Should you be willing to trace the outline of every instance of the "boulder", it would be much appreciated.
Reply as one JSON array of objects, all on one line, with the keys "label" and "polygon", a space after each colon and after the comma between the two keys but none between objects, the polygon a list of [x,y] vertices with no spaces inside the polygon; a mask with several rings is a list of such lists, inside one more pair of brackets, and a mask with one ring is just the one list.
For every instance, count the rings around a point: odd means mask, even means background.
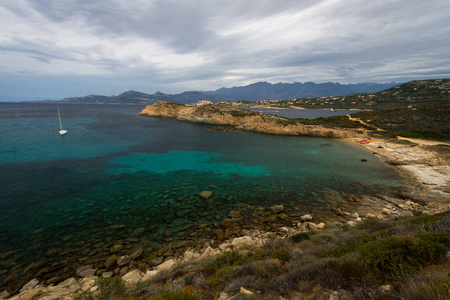
[{"label": "boulder", "polygon": [[309,229],[312,230],[318,230],[318,226],[314,223],[311,223],[311,221],[308,225]]},{"label": "boulder", "polygon": [[134,270],[130,272],[129,272],[122,276],[122,279],[127,283],[125,284],[130,285],[138,283],[142,279],[142,275],[140,271],[138,270]]},{"label": "boulder", "polygon": [[221,223],[222,226],[225,227],[229,227],[233,226],[241,221],[241,219],[239,218],[235,218],[231,219],[224,219]]},{"label": "boulder", "polygon": [[86,265],[81,267],[80,267],[76,270],[76,274],[78,277],[82,277],[81,274],[81,273],[85,271],[93,268],[93,265]]},{"label": "boulder", "polygon": [[169,270],[175,265],[175,261],[172,259],[170,259],[166,261],[156,267],[157,270],[160,271]]},{"label": "boulder", "polygon": [[6,290],[0,293],[0,299],[7,299],[11,296],[10,295]]},{"label": "boulder", "polygon": [[157,275],[160,272],[156,270],[148,270],[142,278],[142,281],[145,281],[150,279]]},{"label": "boulder", "polygon": [[113,276],[114,274],[114,272],[110,271],[108,272],[104,272],[102,275],[103,278],[109,278]]},{"label": "boulder", "polygon": [[313,219],[311,215],[307,214],[306,215],[300,216],[300,219],[303,221],[309,221]]},{"label": "boulder", "polygon": [[42,268],[45,264],[44,260],[39,262],[36,262],[31,264],[26,268],[24,269],[23,274],[32,273]]},{"label": "boulder", "polygon": [[185,250],[184,256],[184,260],[187,261],[191,261],[193,259],[194,253],[194,252],[187,250],[186,252]]},{"label": "boulder", "polygon": [[318,229],[323,229],[326,225],[326,224],[322,222],[317,225]]},{"label": "boulder", "polygon": [[205,191],[200,192],[198,195],[203,198],[205,199],[209,199],[212,195],[213,193],[214,192],[210,191],[205,190]]},{"label": "boulder", "polygon": [[77,283],[79,282],[75,279],[73,278],[69,278],[64,281],[58,284],[57,286],[61,288],[67,288],[73,285],[79,284]]},{"label": "boulder", "polygon": [[125,266],[129,264],[131,260],[130,256],[126,255],[124,256],[122,256],[118,258],[116,262],[119,267],[121,267]]},{"label": "boulder", "polygon": [[249,290],[248,290],[243,287],[241,287],[240,290],[240,294],[251,295],[255,294]]},{"label": "boulder", "polygon": [[153,267],[159,265],[163,262],[164,258],[162,256],[158,256],[160,257],[155,258],[151,260],[150,259],[149,265]]},{"label": "boulder", "polygon": [[20,292],[22,292],[33,289],[35,287],[39,284],[39,281],[37,279],[33,279],[26,284],[20,289]]},{"label": "boulder", "polygon": [[120,258],[116,255],[113,255],[111,256],[106,260],[104,264],[105,264],[105,268],[109,269],[113,269],[111,268],[115,267],[117,259]]},{"label": "boulder", "polygon": [[353,221],[348,221],[346,224],[352,227],[356,226],[356,223]]},{"label": "boulder", "polygon": [[39,294],[41,294],[41,290],[42,291],[40,287],[38,287],[33,289],[27,290],[26,290],[20,293],[20,298],[18,299],[25,300],[39,299]]},{"label": "boulder", "polygon": [[234,246],[230,243],[223,243],[219,245],[219,249],[222,251],[226,251],[225,250],[230,248]]},{"label": "boulder", "polygon": [[351,214],[351,217],[357,219],[355,218],[359,218],[359,214],[355,212],[356,213]]},{"label": "boulder", "polygon": [[200,256],[200,259],[204,259],[208,258],[213,257],[217,254],[216,253],[214,249],[212,247],[208,246],[204,253]]},{"label": "boulder", "polygon": [[97,269],[86,269],[88,270],[81,271],[79,276],[84,278],[85,277],[91,277],[95,275],[97,271]]},{"label": "boulder", "polygon": [[252,238],[248,236],[243,236],[245,237],[234,238],[232,241],[232,243],[233,247],[237,248],[241,247],[245,245],[252,245],[253,243]]},{"label": "boulder", "polygon": [[111,249],[110,247],[110,253],[116,253],[123,249],[123,245],[119,244],[114,245]]},{"label": "boulder", "polygon": [[142,255],[143,251],[143,250],[144,249],[140,248],[136,250],[131,253],[130,256],[131,260],[134,260]]},{"label": "boulder", "polygon": [[275,206],[266,208],[272,213],[275,214],[281,213],[284,209],[284,206],[282,205],[277,205]]}]

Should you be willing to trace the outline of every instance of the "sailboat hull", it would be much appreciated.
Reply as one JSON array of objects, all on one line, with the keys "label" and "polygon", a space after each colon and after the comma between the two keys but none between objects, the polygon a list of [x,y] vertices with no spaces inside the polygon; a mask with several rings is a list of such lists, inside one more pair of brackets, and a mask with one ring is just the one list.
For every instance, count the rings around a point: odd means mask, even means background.
[{"label": "sailboat hull", "polygon": [[60,135],[64,135],[67,134],[67,130],[60,130],[59,133]]}]

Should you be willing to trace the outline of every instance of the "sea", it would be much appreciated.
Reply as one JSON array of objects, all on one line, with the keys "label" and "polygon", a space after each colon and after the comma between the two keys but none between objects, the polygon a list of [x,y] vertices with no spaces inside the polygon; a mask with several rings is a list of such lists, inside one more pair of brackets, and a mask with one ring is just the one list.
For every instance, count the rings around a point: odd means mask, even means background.
[{"label": "sea", "polygon": [[[144,107],[140,105],[88,104],[59,104],[63,126],[69,133],[63,137],[59,133],[57,105],[52,103],[0,103],[0,283],[12,272],[19,273],[32,262],[53,262],[61,259],[81,265],[90,257],[102,255],[115,245],[120,244],[132,249],[142,247],[148,254],[169,243],[184,240],[209,239],[213,230],[233,211],[246,209],[247,213],[266,207],[283,204],[287,214],[294,211],[318,215],[327,213],[342,193],[376,193],[385,187],[406,185],[399,173],[366,150],[347,142],[331,139],[294,136],[278,136],[239,131],[215,131],[213,125],[191,123],[162,118],[138,116]],[[296,117],[317,117],[318,111],[296,110]],[[200,197],[199,192],[212,191],[210,199]]]}]

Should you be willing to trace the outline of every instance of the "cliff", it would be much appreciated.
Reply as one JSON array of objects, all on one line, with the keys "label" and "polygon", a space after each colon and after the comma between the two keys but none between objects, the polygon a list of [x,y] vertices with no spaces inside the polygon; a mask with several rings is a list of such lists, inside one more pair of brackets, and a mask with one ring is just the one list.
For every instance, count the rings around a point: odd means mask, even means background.
[{"label": "cliff", "polygon": [[190,107],[183,105],[162,101],[146,107],[139,115],[146,116],[172,118],[177,120],[220,125],[231,126],[240,130],[272,134],[296,135],[322,137],[339,138],[346,138],[353,135],[354,131],[349,129],[333,128],[320,125],[309,125],[303,124],[295,120],[279,117],[267,114],[213,105],[209,105],[197,107]]}]

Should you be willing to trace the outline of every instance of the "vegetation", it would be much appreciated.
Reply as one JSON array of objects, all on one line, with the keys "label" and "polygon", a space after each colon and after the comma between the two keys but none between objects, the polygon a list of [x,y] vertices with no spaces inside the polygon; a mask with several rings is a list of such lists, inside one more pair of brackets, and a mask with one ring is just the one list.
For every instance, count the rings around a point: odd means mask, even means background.
[{"label": "vegetation", "polygon": [[246,299],[275,299],[307,296],[312,299],[327,298],[334,290],[344,299],[448,299],[450,295],[450,282],[448,276],[450,269],[446,255],[450,248],[450,212],[431,216],[425,215],[398,220],[386,221],[370,218],[354,228],[343,226],[336,226],[323,231],[301,233],[282,240],[273,239],[263,247],[230,251],[209,260],[199,261],[179,266],[169,272],[164,272],[124,293],[118,280],[112,279],[105,280],[100,287],[102,300],[106,295],[110,298],[136,299],[217,299],[221,291],[233,295],[239,293],[241,287],[254,292],[254,296],[241,296]]},{"label": "vegetation", "polygon": [[441,102],[450,100],[450,79],[436,79],[432,80],[422,80],[412,81],[377,93],[355,94],[344,96],[332,96],[316,98],[304,98],[289,100],[275,100],[253,101],[228,101],[227,104],[234,102],[244,107],[247,106],[264,105],[279,108],[284,108],[299,107],[311,109],[328,109],[332,108],[339,109],[349,109],[374,110],[398,108],[413,105]]},{"label": "vegetation", "polygon": [[387,131],[386,133],[378,132],[381,134],[394,136],[398,135],[411,138],[421,138],[446,141],[450,140],[450,101],[443,102],[387,110],[360,112],[352,115],[352,117],[360,118],[363,121]]}]

